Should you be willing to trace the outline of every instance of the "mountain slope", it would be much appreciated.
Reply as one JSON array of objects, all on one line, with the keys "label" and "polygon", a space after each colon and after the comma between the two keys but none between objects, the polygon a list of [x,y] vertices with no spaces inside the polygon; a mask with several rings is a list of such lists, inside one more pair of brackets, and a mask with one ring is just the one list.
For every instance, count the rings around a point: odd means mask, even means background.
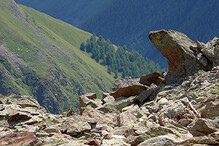
[{"label": "mountain slope", "polygon": [[19,6],[12,0],[0,0],[0,50],[1,54],[0,65],[0,94],[6,95],[12,93],[33,95],[38,101],[42,105],[47,108],[47,110],[53,113],[59,113],[72,107],[74,111],[77,111],[79,106],[78,96],[86,92],[94,91],[100,94],[98,90],[109,91],[113,81],[113,77],[107,73],[107,69],[104,67],[98,64],[85,53],[79,49],[81,43],[90,38],[91,34],[83,31],[61,21],[57,20],[30,8]]},{"label": "mountain slope", "polygon": [[[218,19],[219,15],[219,4],[218,0],[213,0],[209,1],[203,0],[195,1],[197,0],[186,0],[182,1],[168,0],[163,1],[163,0],[154,1],[150,0],[139,0],[135,1],[131,0],[107,0],[108,3],[95,0],[90,1],[88,0],[77,1],[73,0],[72,3],[69,3],[70,0],[60,3],[60,1],[56,0],[49,4],[49,0],[44,0],[43,2],[39,2],[39,0],[17,0],[17,2],[33,7],[37,9],[69,23],[77,26],[82,29],[97,35],[101,35],[105,38],[110,39],[113,43],[121,46],[126,45],[129,50],[136,50],[145,57],[158,62],[162,66],[167,66],[166,62],[159,52],[152,45],[149,40],[145,41],[145,34],[152,30],[167,29],[174,29],[183,32],[194,40],[199,40],[204,42],[218,35],[219,21]],[[86,2],[87,3],[86,7],[81,4]]]},{"label": "mountain slope", "polygon": [[62,20],[66,22],[71,22],[74,26],[78,26],[84,22],[85,20],[91,16],[96,14],[99,10],[99,9],[104,8],[111,3],[112,3],[112,0],[79,0],[66,0],[62,2],[59,0],[14,0],[17,2],[33,8],[47,14],[51,16]]},{"label": "mountain slope", "polygon": [[171,0],[163,1],[139,0],[134,2],[131,0],[119,0],[112,3],[111,6],[94,16],[89,18],[86,22],[79,27],[86,31],[94,33],[94,32],[98,35],[100,34],[107,38],[109,38],[113,43],[123,45],[127,45],[129,49],[134,49],[140,52],[144,56],[157,61],[163,66],[163,59],[161,59],[161,55],[151,44],[149,40],[145,41],[145,34],[152,30],[167,29],[173,29],[184,32],[194,40],[200,40],[205,42],[210,39],[218,35],[219,21],[217,18],[219,17],[219,9],[218,11],[219,3],[217,0],[207,1],[202,0],[198,1],[193,0],[177,1]]}]

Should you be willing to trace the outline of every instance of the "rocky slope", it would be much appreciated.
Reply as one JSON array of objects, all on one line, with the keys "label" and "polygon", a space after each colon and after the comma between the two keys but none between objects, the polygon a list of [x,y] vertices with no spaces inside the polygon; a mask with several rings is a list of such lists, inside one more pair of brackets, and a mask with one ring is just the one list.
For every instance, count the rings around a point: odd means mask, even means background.
[{"label": "rocky slope", "polygon": [[18,5],[12,0],[0,0],[0,95],[9,95],[13,93],[23,95],[30,95],[37,99],[38,102],[50,112],[53,113],[59,114],[71,107],[73,111],[78,111],[80,105],[77,97],[87,92],[95,92],[101,95],[102,91],[110,91],[114,81],[113,76],[107,73],[107,68],[101,65],[91,58],[87,53],[83,52],[79,49],[82,42],[86,42],[91,36],[91,34],[61,21],[48,16],[33,9],[24,6]]},{"label": "rocky slope", "polygon": [[[79,97],[81,107],[80,114],[75,114],[70,110],[60,115],[56,115],[48,113],[35,100],[30,97],[13,95],[0,97],[0,145],[73,145],[77,146],[86,145],[103,146],[114,145],[112,146],[137,145],[141,146],[150,145],[191,145],[195,144],[208,145],[219,145],[219,70],[218,61],[219,39],[215,38],[206,44],[192,41],[182,33],[170,30],[160,30],[162,31],[151,32],[149,36],[152,42],[162,53],[169,60],[170,72],[161,74],[155,73],[143,76],[139,79],[132,79],[128,78],[115,81],[112,93],[103,93],[103,98],[98,100],[95,93],[88,93]],[[172,75],[175,80],[170,80]],[[174,54],[169,55],[169,51]],[[179,60],[174,61],[174,57]],[[202,60],[207,60],[204,64]],[[206,59],[200,59],[201,56]],[[193,63],[197,63],[196,67]],[[194,66],[194,70],[190,69]],[[211,60],[209,57],[211,53]]]}]

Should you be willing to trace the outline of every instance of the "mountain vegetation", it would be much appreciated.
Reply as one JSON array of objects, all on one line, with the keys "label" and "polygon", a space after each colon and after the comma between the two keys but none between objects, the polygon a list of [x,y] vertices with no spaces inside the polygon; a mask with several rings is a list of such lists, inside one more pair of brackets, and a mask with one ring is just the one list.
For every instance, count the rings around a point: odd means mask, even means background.
[{"label": "mountain vegetation", "polygon": [[104,91],[110,91],[114,80],[113,76],[107,73],[107,68],[97,63],[86,53],[80,50],[80,44],[90,38],[91,34],[74,27],[61,21],[48,16],[28,7],[18,5],[12,0],[1,0],[0,3],[0,95],[18,94],[25,95],[30,95],[35,97],[41,105],[45,107],[49,112],[58,113],[65,111],[70,108],[77,112],[80,106],[78,99],[79,95],[89,92],[96,92],[99,96]]},{"label": "mountain vegetation", "polygon": [[98,35],[101,35],[106,38],[109,38],[114,44],[125,45],[127,46],[129,50],[135,50],[142,54],[143,56],[158,62],[162,66],[167,65],[160,52],[155,49],[151,44],[149,39],[145,40],[145,34],[148,34],[150,30],[168,29],[172,29],[177,30],[183,32],[188,35],[191,39],[195,40],[199,40],[205,42],[211,39],[215,36],[219,36],[217,31],[219,27],[219,9],[218,11],[219,4],[218,0],[207,1],[203,0],[195,1],[197,0],[185,0],[181,1],[169,0],[165,1],[161,0],[156,1],[146,0],[139,0],[135,1],[131,0],[118,0],[112,2],[110,6],[93,16],[88,18],[84,23],[79,26],[79,28]]},{"label": "mountain vegetation", "polygon": [[[41,0],[42,2],[38,0],[17,0],[17,2],[27,5],[51,15],[56,18],[58,18],[89,32],[94,33],[99,36],[100,35],[111,40],[114,44],[122,46],[126,45],[129,51],[133,50],[137,51],[146,58],[151,59],[159,63],[162,67],[167,65],[166,61],[150,42],[149,39],[146,40],[145,34],[148,34],[150,30],[167,29],[173,29],[186,33],[192,40],[199,40],[204,42],[218,35],[219,21],[219,4],[218,0],[212,0],[208,1],[204,0],[182,0],[184,1],[176,0],[160,0],[156,1],[148,0],[139,0],[135,1],[131,0],[104,0],[100,2],[100,0],[84,0],[75,2],[75,0],[68,2],[71,0],[67,0],[61,3],[57,0]],[[82,5],[87,2],[86,6]]]},{"label": "mountain vegetation", "polygon": [[103,65],[108,67],[108,71],[109,73],[113,72],[115,74],[114,78],[118,78],[119,74],[121,74],[123,78],[129,76],[133,78],[141,77],[141,75],[151,73],[157,71],[161,71],[159,65],[150,60],[146,60],[137,52],[136,51],[128,52],[126,46],[120,47],[122,46],[115,48],[112,43],[108,40],[106,40],[101,36],[97,38],[95,34],[91,36],[91,38],[86,41],[86,43],[82,42],[81,46],[80,47],[81,50],[92,54],[91,58],[95,59],[97,63],[98,62],[99,62]]}]

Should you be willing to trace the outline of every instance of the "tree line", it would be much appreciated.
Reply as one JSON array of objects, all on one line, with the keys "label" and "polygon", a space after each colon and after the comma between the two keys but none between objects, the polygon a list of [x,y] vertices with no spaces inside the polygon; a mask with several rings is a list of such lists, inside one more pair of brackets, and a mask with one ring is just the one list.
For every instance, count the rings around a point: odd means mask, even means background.
[{"label": "tree line", "polygon": [[84,51],[88,53],[91,53],[91,58],[95,59],[96,61],[97,62],[107,67],[110,74],[114,73],[114,77],[117,78],[121,76],[123,78],[128,76],[134,78],[136,78],[148,73],[155,72],[161,72],[161,70],[160,66],[156,63],[148,59],[144,59],[138,52],[134,51],[128,52],[126,46],[121,47],[121,46],[115,47],[108,39],[106,40],[101,36],[97,37],[94,33],[88,41],[87,39],[86,43],[81,43],[80,50]]}]

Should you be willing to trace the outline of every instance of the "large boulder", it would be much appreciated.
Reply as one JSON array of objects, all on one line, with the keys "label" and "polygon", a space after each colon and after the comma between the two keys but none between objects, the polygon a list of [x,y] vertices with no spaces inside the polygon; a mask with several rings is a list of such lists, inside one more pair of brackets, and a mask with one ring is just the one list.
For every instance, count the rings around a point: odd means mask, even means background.
[{"label": "large boulder", "polygon": [[[0,138],[0,145],[12,145],[10,146],[17,145],[42,145],[42,143],[33,133],[23,132],[17,132],[9,131],[11,132],[5,135],[1,135]],[[2,132],[1,130],[0,134]]]},{"label": "large boulder", "polygon": [[128,97],[138,95],[144,90],[148,89],[147,88],[146,86],[139,84],[135,84],[137,85],[133,85],[120,88],[116,91],[112,93],[109,94],[115,98],[124,97]]},{"label": "large boulder", "polygon": [[163,78],[162,78],[160,73],[155,72],[150,74],[142,76],[141,77],[139,83],[140,81],[140,83],[145,85],[150,86],[152,83],[157,85],[164,81]]},{"label": "large boulder", "polygon": [[207,103],[200,109],[201,117],[204,118],[214,119],[218,117],[219,115],[219,102],[209,102]]},{"label": "large boulder", "polygon": [[171,83],[179,81],[186,76],[191,75],[195,73],[199,70],[210,70],[212,67],[212,63],[198,48],[197,43],[188,38],[185,34],[176,31],[170,30],[162,30],[158,31],[153,31],[149,33],[149,37],[153,45],[161,52],[163,56],[167,58],[168,60],[169,71],[166,77],[166,81],[167,83]]},{"label": "large boulder", "polygon": [[198,120],[193,122],[189,125],[188,124],[188,128],[190,132],[191,133],[195,136],[202,136],[207,135],[209,134],[217,131],[219,126],[218,127],[219,121],[219,120],[216,120],[204,119],[201,118],[199,119]]},{"label": "large boulder", "polygon": [[120,88],[134,85],[138,85],[139,83],[139,78],[135,79],[133,79],[129,77],[127,78],[121,79],[117,79],[114,83],[112,90],[115,91],[119,89]]},{"label": "large boulder", "polygon": [[148,101],[149,101],[152,99],[149,97],[159,89],[157,85],[153,84],[149,87],[148,88],[147,90],[143,90],[135,100],[138,104],[140,102],[141,103],[145,103],[143,102],[147,100]]}]

